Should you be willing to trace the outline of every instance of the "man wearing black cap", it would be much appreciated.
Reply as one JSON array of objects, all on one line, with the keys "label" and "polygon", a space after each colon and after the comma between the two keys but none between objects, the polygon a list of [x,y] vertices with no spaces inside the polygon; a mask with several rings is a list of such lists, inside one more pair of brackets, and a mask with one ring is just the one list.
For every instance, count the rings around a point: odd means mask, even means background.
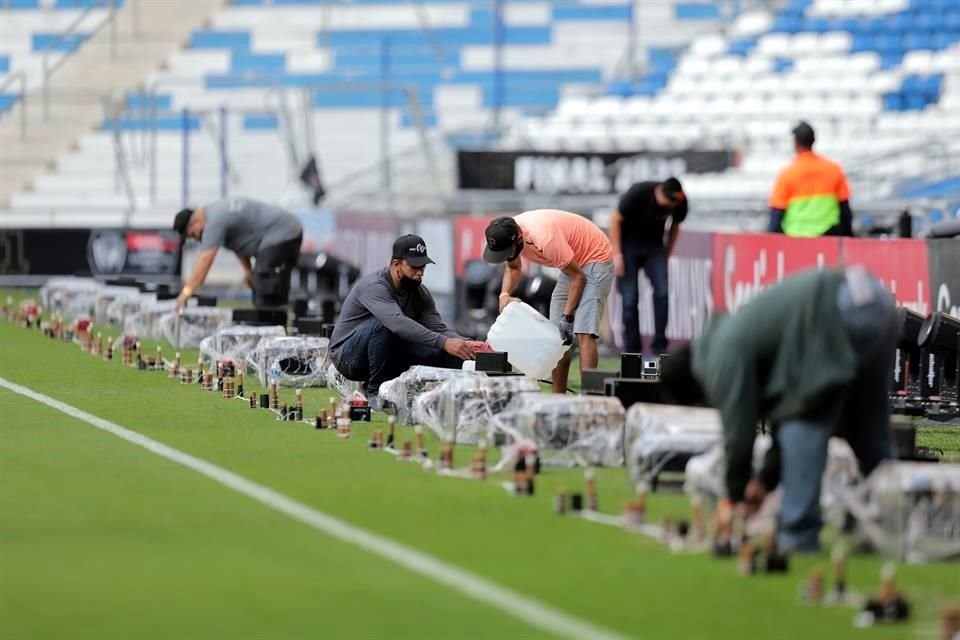
[{"label": "man wearing black cap", "polygon": [[[672,177],[662,182],[642,182],[634,184],[621,198],[611,217],[609,234],[614,250],[614,269],[622,302],[622,317],[624,337],[624,350],[629,353],[640,353],[642,348],[639,327],[639,272],[642,268],[653,289],[654,335],[651,350],[656,354],[666,352],[668,343],[666,335],[669,314],[668,261],[677,240],[681,223],[685,220],[688,210],[687,200],[678,179]],[[663,239],[668,218],[670,224],[666,247]]]},{"label": "man wearing black cap", "polygon": [[177,308],[181,309],[205,280],[216,255],[222,245],[236,254],[244,270],[244,283],[253,290],[255,306],[259,308],[282,307],[288,303],[291,273],[298,260],[302,236],[302,226],[295,215],[279,207],[250,199],[237,197],[219,200],[198,209],[184,209],[175,216],[173,228],[184,238],[191,238],[200,242],[200,252],[192,273],[177,298]]},{"label": "man wearing black cap", "polygon": [[368,396],[372,398],[377,395],[380,384],[399,375],[412,365],[425,365],[461,369],[464,360],[474,360],[474,351],[484,343],[466,340],[447,326],[440,316],[430,292],[422,283],[425,266],[434,263],[428,256],[424,240],[417,235],[405,235],[395,241],[391,261],[386,268],[361,278],[347,296],[330,340],[329,354],[338,371],[347,379],[364,382]]},{"label": "man wearing black cap", "polygon": [[852,236],[852,214],[849,203],[850,190],[843,172],[839,165],[813,152],[813,147],[816,137],[813,129],[807,122],[801,122],[792,130],[797,157],[778,177],[769,201],[770,211],[769,232],[780,233],[795,237]]}]

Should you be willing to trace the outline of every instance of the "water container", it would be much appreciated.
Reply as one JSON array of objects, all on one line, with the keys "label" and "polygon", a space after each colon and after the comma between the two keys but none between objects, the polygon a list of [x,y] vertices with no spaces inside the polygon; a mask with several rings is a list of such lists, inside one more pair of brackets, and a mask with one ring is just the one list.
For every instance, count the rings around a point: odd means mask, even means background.
[{"label": "water container", "polygon": [[489,331],[487,342],[494,350],[507,352],[509,363],[524,374],[540,379],[550,378],[552,371],[569,347],[564,345],[558,328],[528,304],[518,301],[509,304],[499,316]]}]

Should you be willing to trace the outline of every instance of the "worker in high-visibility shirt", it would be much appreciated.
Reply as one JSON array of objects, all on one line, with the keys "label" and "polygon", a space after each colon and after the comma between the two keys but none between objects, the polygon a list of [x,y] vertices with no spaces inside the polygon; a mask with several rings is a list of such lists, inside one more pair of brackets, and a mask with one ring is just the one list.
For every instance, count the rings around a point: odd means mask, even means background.
[{"label": "worker in high-visibility shirt", "polygon": [[845,175],[839,165],[812,151],[816,136],[813,129],[807,122],[800,122],[793,130],[794,141],[797,155],[793,162],[778,176],[769,204],[771,209],[768,231],[796,237],[852,236],[852,214],[849,204],[850,192]]}]

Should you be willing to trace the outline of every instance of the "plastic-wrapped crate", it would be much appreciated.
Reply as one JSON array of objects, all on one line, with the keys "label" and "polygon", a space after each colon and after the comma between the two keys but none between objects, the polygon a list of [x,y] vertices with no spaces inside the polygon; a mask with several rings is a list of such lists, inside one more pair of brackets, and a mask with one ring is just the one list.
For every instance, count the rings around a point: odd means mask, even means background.
[{"label": "plastic-wrapped crate", "polygon": [[179,312],[168,312],[160,316],[157,320],[157,329],[161,337],[177,348],[184,348],[197,347],[203,339],[230,325],[232,321],[232,311],[228,309],[212,307],[192,307],[188,306]]},{"label": "plastic-wrapped crate", "polygon": [[138,296],[122,297],[117,298],[108,304],[107,309],[107,321],[109,325],[122,328],[127,327],[127,320],[139,313],[143,307],[153,304],[157,302],[157,298],[155,293],[146,293],[140,292]]},{"label": "plastic-wrapped crate", "polygon": [[562,394],[522,393],[514,397],[504,411],[492,417],[495,426],[517,440],[531,440],[536,444],[541,460],[546,464],[570,466],[622,466],[624,462],[624,437],[625,413],[622,403],[614,397],[576,396]]},{"label": "plastic-wrapped crate", "polygon": [[150,301],[141,300],[138,310],[124,318],[123,329],[124,333],[138,336],[142,340],[158,340],[162,338],[160,321],[161,317],[174,311],[176,300]]},{"label": "plastic-wrapped crate", "polygon": [[203,357],[212,362],[227,360],[242,363],[246,361],[246,356],[256,348],[262,338],[269,337],[281,337],[286,335],[285,327],[280,326],[264,327],[240,325],[221,328],[212,335],[205,337],[200,341],[199,348]]},{"label": "plastic-wrapped crate", "polygon": [[414,420],[430,428],[442,439],[450,439],[458,443],[475,443],[481,438],[489,435],[493,425],[492,418],[503,410],[516,395],[526,392],[540,392],[538,380],[523,376],[490,377],[479,372],[472,376],[451,378],[431,390],[419,395],[414,402]]},{"label": "plastic-wrapped crate", "polygon": [[326,382],[327,353],[329,342],[327,338],[300,336],[284,337],[263,337],[257,345],[246,357],[247,366],[254,372],[263,387],[267,387],[272,380],[276,380],[279,385],[293,387],[324,386]]},{"label": "plastic-wrapped crate", "polygon": [[[847,442],[839,438],[831,438],[828,443],[826,467],[821,482],[820,506],[824,520],[838,527],[843,527],[845,512],[843,495],[861,478],[857,460]],[[710,505],[727,496],[725,480],[726,462],[722,443],[719,442],[706,453],[690,458],[685,467],[684,491],[693,498],[698,498]],[[762,469],[765,457],[773,442],[771,435],[764,434],[756,436],[751,462],[755,474]]]},{"label": "plastic-wrapped crate", "polygon": [[39,292],[43,307],[49,312],[58,313],[68,318],[72,318],[82,315],[91,317],[95,316],[95,303],[98,292],[103,288],[102,284],[90,278],[60,277],[50,279],[40,288]]},{"label": "plastic-wrapped crate", "polygon": [[445,381],[453,378],[473,376],[475,373],[461,370],[417,365],[412,367],[396,378],[383,383],[379,389],[379,395],[382,399],[393,403],[397,408],[397,419],[411,425],[415,424],[413,413],[414,402],[419,395],[435,388]]},{"label": "plastic-wrapped crate", "polygon": [[111,305],[118,300],[127,300],[131,302],[139,299],[141,292],[135,287],[113,286],[104,286],[98,292],[95,299],[95,319],[98,324],[105,325],[113,325],[118,327],[122,327],[122,318],[118,319],[115,323],[111,322],[111,318],[109,312]]},{"label": "plastic-wrapped crate", "polygon": [[334,364],[330,363],[326,371],[326,386],[331,389],[337,392],[341,397],[346,398],[361,390],[362,386],[362,382],[349,380],[342,375],[336,368]]},{"label": "plastic-wrapped crate", "polygon": [[897,462],[888,462],[877,467],[857,489],[844,494],[845,506],[856,518],[859,530],[880,550],[911,563],[920,563],[960,558],[960,464],[940,464]]},{"label": "plastic-wrapped crate", "polygon": [[655,483],[657,476],[663,471],[683,471],[687,461],[692,457],[707,452],[722,441],[722,424],[717,410],[682,406],[636,403],[626,413],[626,439],[627,465],[633,481]]}]

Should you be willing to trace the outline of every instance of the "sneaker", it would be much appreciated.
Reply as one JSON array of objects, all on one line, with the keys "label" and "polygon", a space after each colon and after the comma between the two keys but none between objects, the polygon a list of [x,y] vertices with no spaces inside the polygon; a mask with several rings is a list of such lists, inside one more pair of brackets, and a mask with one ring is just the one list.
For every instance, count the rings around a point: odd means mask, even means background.
[{"label": "sneaker", "polygon": [[372,411],[382,412],[396,415],[396,405],[392,402],[385,400],[378,396],[374,396],[369,399],[370,407]]}]

